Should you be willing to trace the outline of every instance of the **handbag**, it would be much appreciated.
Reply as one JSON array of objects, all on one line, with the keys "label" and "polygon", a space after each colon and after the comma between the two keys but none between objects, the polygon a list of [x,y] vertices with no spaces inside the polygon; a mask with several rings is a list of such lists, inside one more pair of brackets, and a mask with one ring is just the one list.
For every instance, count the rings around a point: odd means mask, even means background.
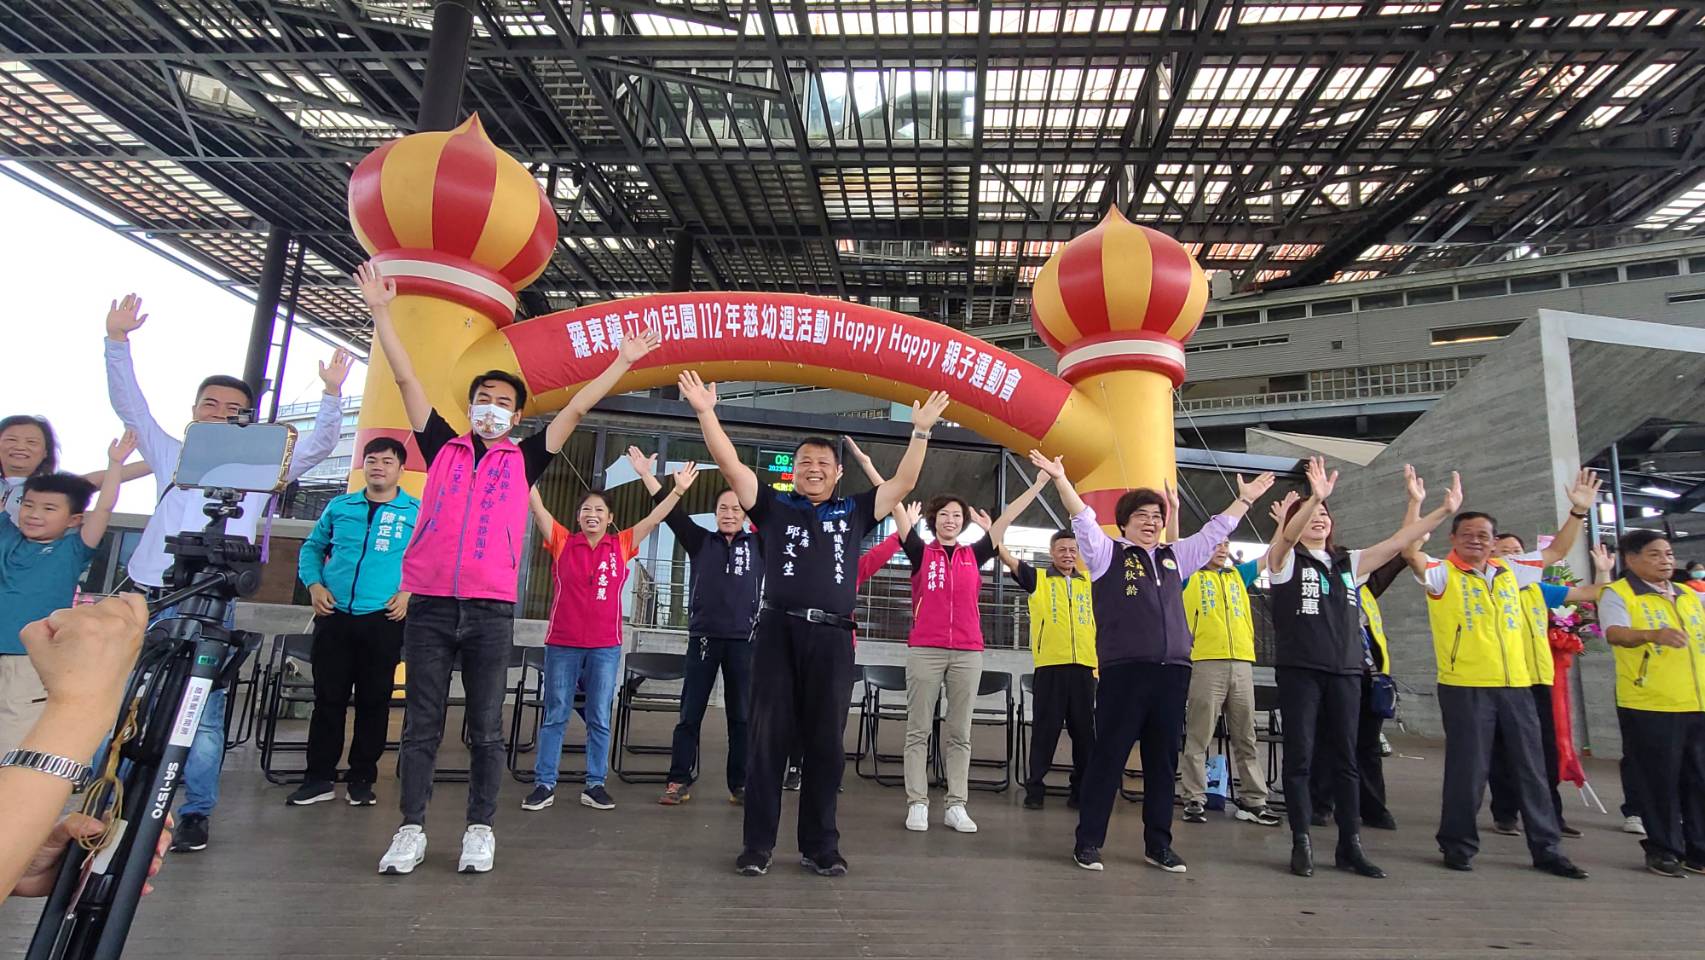
[{"label": "handbag", "polygon": [[1395,719],[1398,699],[1398,694],[1394,680],[1387,674],[1379,671],[1374,662],[1370,635],[1368,629],[1364,626],[1362,633],[1364,648],[1364,662],[1370,678],[1368,711],[1374,715],[1386,720]]}]

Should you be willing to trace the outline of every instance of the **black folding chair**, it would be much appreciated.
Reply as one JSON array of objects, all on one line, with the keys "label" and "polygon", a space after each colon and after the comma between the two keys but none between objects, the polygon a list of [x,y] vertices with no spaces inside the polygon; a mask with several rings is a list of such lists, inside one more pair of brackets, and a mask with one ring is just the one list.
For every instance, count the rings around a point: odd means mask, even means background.
[{"label": "black folding chair", "polygon": [[[532,765],[523,765],[519,755],[535,751],[544,713],[544,671],[545,647],[519,648],[520,654],[511,660],[520,662],[515,686],[510,690],[514,700],[511,710],[510,733],[506,750],[508,766],[513,780],[522,783],[535,783],[535,774]],[[584,783],[587,773],[583,759],[577,768],[559,768],[559,782]],[[586,746],[584,741],[572,742],[565,737],[561,753],[585,756]],[[585,693],[577,688],[571,712],[584,716]],[[530,724],[525,718],[531,711]]]},{"label": "black folding chair", "polygon": [[647,690],[641,690],[646,682],[663,683],[684,680],[686,657],[682,654],[654,652],[634,652],[627,654],[623,680],[618,695],[613,734],[612,769],[624,783],[658,783],[667,781],[668,770],[630,770],[625,760],[628,755],[671,755],[672,743],[631,743],[634,713],[662,713],[679,714],[682,698],[679,692],[660,691],[654,686]]},{"label": "black folding chair", "polygon": [[[884,786],[902,785],[905,777],[882,772],[882,764],[903,764],[904,753],[883,753],[880,748],[879,730],[884,721],[898,721],[904,726],[908,716],[905,701],[906,679],[904,666],[895,665],[863,665],[862,672],[865,694],[861,702],[860,716],[862,756],[855,762],[855,772],[862,778],[871,779]],[[883,698],[885,692],[897,692],[902,695],[898,705]],[[869,758],[870,773],[864,772],[863,761]]]},{"label": "black folding chair", "polygon": [[256,731],[263,774],[270,783],[279,784],[303,782],[306,775],[306,765],[285,770],[277,767],[277,754],[282,753],[307,753],[307,736],[280,740],[278,728],[280,716],[290,705],[314,702],[313,681],[303,668],[311,668],[312,634],[282,634],[275,637],[264,683],[264,704]]},{"label": "black folding chair", "polygon": [[1258,743],[1264,743],[1267,747],[1267,759],[1266,780],[1269,792],[1269,806],[1279,810],[1283,810],[1283,800],[1273,801],[1274,796],[1282,797],[1283,792],[1280,759],[1283,745],[1282,714],[1279,708],[1278,690],[1275,685],[1258,685],[1254,686],[1254,712],[1267,714],[1267,728],[1264,732],[1258,728],[1256,738]]},{"label": "black folding chair", "polygon": [[[1028,673],[1020,676],[1019,699],[1017,709],[1017,775],[1021,783],[1029,775],[1034,723],[1034,674]],[[1070,796],[1070,786],[1047,783],[1044,779],[1044,795]],[[1049,771],[1070,774],[1073,769],[1071,765],[1050,761]]]},{"label": "black folding chair", "polygon": [[[998,695],[1003,697],[1003,704],[999,707],[974,706],[972,718],[973,736],[977,727],[999,727],[1002,736],[1003,752],[1001,758],[979,758],[973,751],[970,763],[972,774],[967,781],[968,788],[1002,793],[1011,786],[1013,777],[1014,739],[1017,729],[1015,719],[1015,702],[1012,692],[1011,674],[1004,671],[982,671],[977,692],[978,699]],[[1002,773],[999,779],[974,776],[977,769],[997,769]]]},{"label": "black folding chair", "polygon": [[250,741],[256,732],[256,725],[264,686],[263,677],[265,660],[268,655],[267,638],[263,634],[258,646],[246,653],[248,659],[240,667],[238,675],[227,690],[225,722],[225,750],[229,751]]}]

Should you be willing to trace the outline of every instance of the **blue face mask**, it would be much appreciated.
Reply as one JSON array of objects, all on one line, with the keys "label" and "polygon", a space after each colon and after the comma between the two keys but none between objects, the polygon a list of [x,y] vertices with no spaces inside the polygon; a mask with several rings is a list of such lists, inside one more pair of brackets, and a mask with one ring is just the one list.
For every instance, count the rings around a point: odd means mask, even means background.
[{"label": "blue face mask", "polygon": [[1705,580],[1705,569],[1693,569],[1688,572],[1688,579],[1698,581]]}]

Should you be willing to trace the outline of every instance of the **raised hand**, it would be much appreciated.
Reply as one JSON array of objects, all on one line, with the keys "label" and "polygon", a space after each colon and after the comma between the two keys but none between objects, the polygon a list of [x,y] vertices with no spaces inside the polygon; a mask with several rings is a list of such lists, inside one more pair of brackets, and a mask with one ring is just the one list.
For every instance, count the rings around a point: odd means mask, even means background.
[{"label": "raised hand", "polygon": [[1287,491],[1280,500],[1274,502],[1270,507],[1270,517],[1277,524],[1282,525],[1287,519],[1291,506],[1301,498],[1296,490]]},{"label": "raised hand", "polygon": [[971,519],[985,530],[991,530],[994,522],[991,516],[985,511],[975,507],[970,507],[969,511]]},{"label": "raised hand", "polygon": [[1404,471],[1405,487],[1409,501],[1418,505],[1424,502],[1426,490],[1424,481],[1419,474],[1411,464],[1404,464]]},{"label": "raised hand", "polygon": [[1603,581],[1610,580],[1615,567],[1615,556],[1603,543],[1595,545],[1590,551],[1592,564],[1598,575],[1597,579]]},{"label": "raised hand", "polygon": [[1584,468],[1579,471],[1573,484],[1565,489],[1565,493],[1575,513],[1590,513],[1597,500],[1603,481],[1592,471]]},{"label": "raised hand", "polygon": [[1047,458],[1038,450],[1032,449],[1029,454],[1030,462],[1040,471],[1051,479],[1057,480],[1065,478],[1065,469],[1063,463],[1063,457]]},{"label": "raised hand", "polygon": [[673,475],[676,494],[683,494],[688,490],[697,478],[699,470],[695,461],[685,461]]},{"label": "raised hand", "polygon": [[715,385],[705,383],[696,371],[685,370],[678,377],[677,386],[682,397],[696,413],[707,413],[713,410],[717,402],[717,394]]},{"label": "raised hand", "polygon": [[1168,481],[1163,478],[1163,495],[1167,503],[1167,515],[1169,519],[1179,515],[1180,505],[1178,490]]},{"label": "raised hand", "polygon": [[330,364],[320,362],[318,374],[325,387],[325,394],[338,396],[354,362],[354,356],[347,351],[339,348],[335,352]]},{"label": "raised hand", "polygon": [[1315,456],[1310,458],[1305,472],[1309,482],[1312,498],[1322,502],[1328,499],[1332,493],[1339,475],[1336,469],[1328,473],[1324,457]]},{"label": "raised hand", "polygon": [[127,430],[109,446],[109,463],[113,466],[122,466],[136,449],[137,442],[135,432],[131,430]]},{"label": "raised hand", "polygon": [[371,311],[376,312],[387,309],[397,296],[397,288],[395,280],[383,276],[375,262],[369,261],[359,266],[355,275],[355,280],[364,301]]},{"label": "raised hand", "polygon": [[902,503],[896,504],[892,511],[898,531],[903,535],[915,529],[922,515],[922,505],[919,501],[908,504]]},{"label": "raised hand", "polygon": [[646,455],[636,446],[629,445],[626,452],[626,458],[638,476],[642,477],[655,476],[656,470],[657,454]]},{"label": "raised hand", "polygon": [[[1274,485],[1276,478],[1272,472],[1263,472],[1247,482],[1241,474],[1234,475],[1238,491],[1238,497],[1251,505],[1262,496]],[[1335,472],[1331,480],[1335,483]]]},{"label": "raised hand", "polygon": [[948,395],[942,391],[936,391],[931,393],[927,399],[921,403],[914,401],[912,405],[912,422],[915,430],[927,432],[937,423],[950,402]]},{"label": "raised hand", "polygon": [[646,329],[637,336],[629,336],[625,337],[619,352],[621,359],[631,365],[642,359],[661,345],[661,331],[657,329]]},{"label": "raised hand", "polygon": [[1460,510],[1463,502],[1463,494],[1462,485],[1459,472],[1452,472],[1451,483],[1444,497],[1444,507],[1448,513],[1454,514]]},{"label": "raised hand", "polygon": [[147,315],[140,313],[142,300],[134,294],[127,294],[120,300],[112,301],[106,319],[107,338],[116,342],[127,342],[129,334],[140,328],[148,319]]},{"label": "raised hand", "polygon": [[843,434],[842,439],[848,449],[851,456],[862,465],[868,465],[873,463],[869,455],[862,450],[851,436]]}]

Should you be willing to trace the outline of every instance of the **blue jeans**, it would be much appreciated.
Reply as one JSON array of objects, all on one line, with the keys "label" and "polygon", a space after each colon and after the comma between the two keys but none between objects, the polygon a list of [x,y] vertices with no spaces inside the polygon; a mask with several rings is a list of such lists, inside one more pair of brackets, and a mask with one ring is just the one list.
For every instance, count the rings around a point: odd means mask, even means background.
[{"label": "blue jeans", "polygon": [[587,730],[587,788],[602,785],[607,779],[611,736],[610,723],[612,702],[622,654],[620,646],[590,649],[561,646],[546,646],[544,669],[544,717],[538,739],[535,773],[537,785],[553,789],[557,784],[563,740],[577,689],[583,678],[586,697],[584,720]]},{"label": "blue jeans", "polygon": [[[211,691],[200,716],[197,729],[184,764],[182,787],[182,799],[178,812],[178,818],[192,815],[209,816],[216,806],[219,796],[219,781],[224,755],[225,739],[226,688],[220,686]],[[151,619],[150,626],[176,616],[176,606],[163,609]],[[224,625],[227,630],[234,629],[235,603],[229,606]]]}]

